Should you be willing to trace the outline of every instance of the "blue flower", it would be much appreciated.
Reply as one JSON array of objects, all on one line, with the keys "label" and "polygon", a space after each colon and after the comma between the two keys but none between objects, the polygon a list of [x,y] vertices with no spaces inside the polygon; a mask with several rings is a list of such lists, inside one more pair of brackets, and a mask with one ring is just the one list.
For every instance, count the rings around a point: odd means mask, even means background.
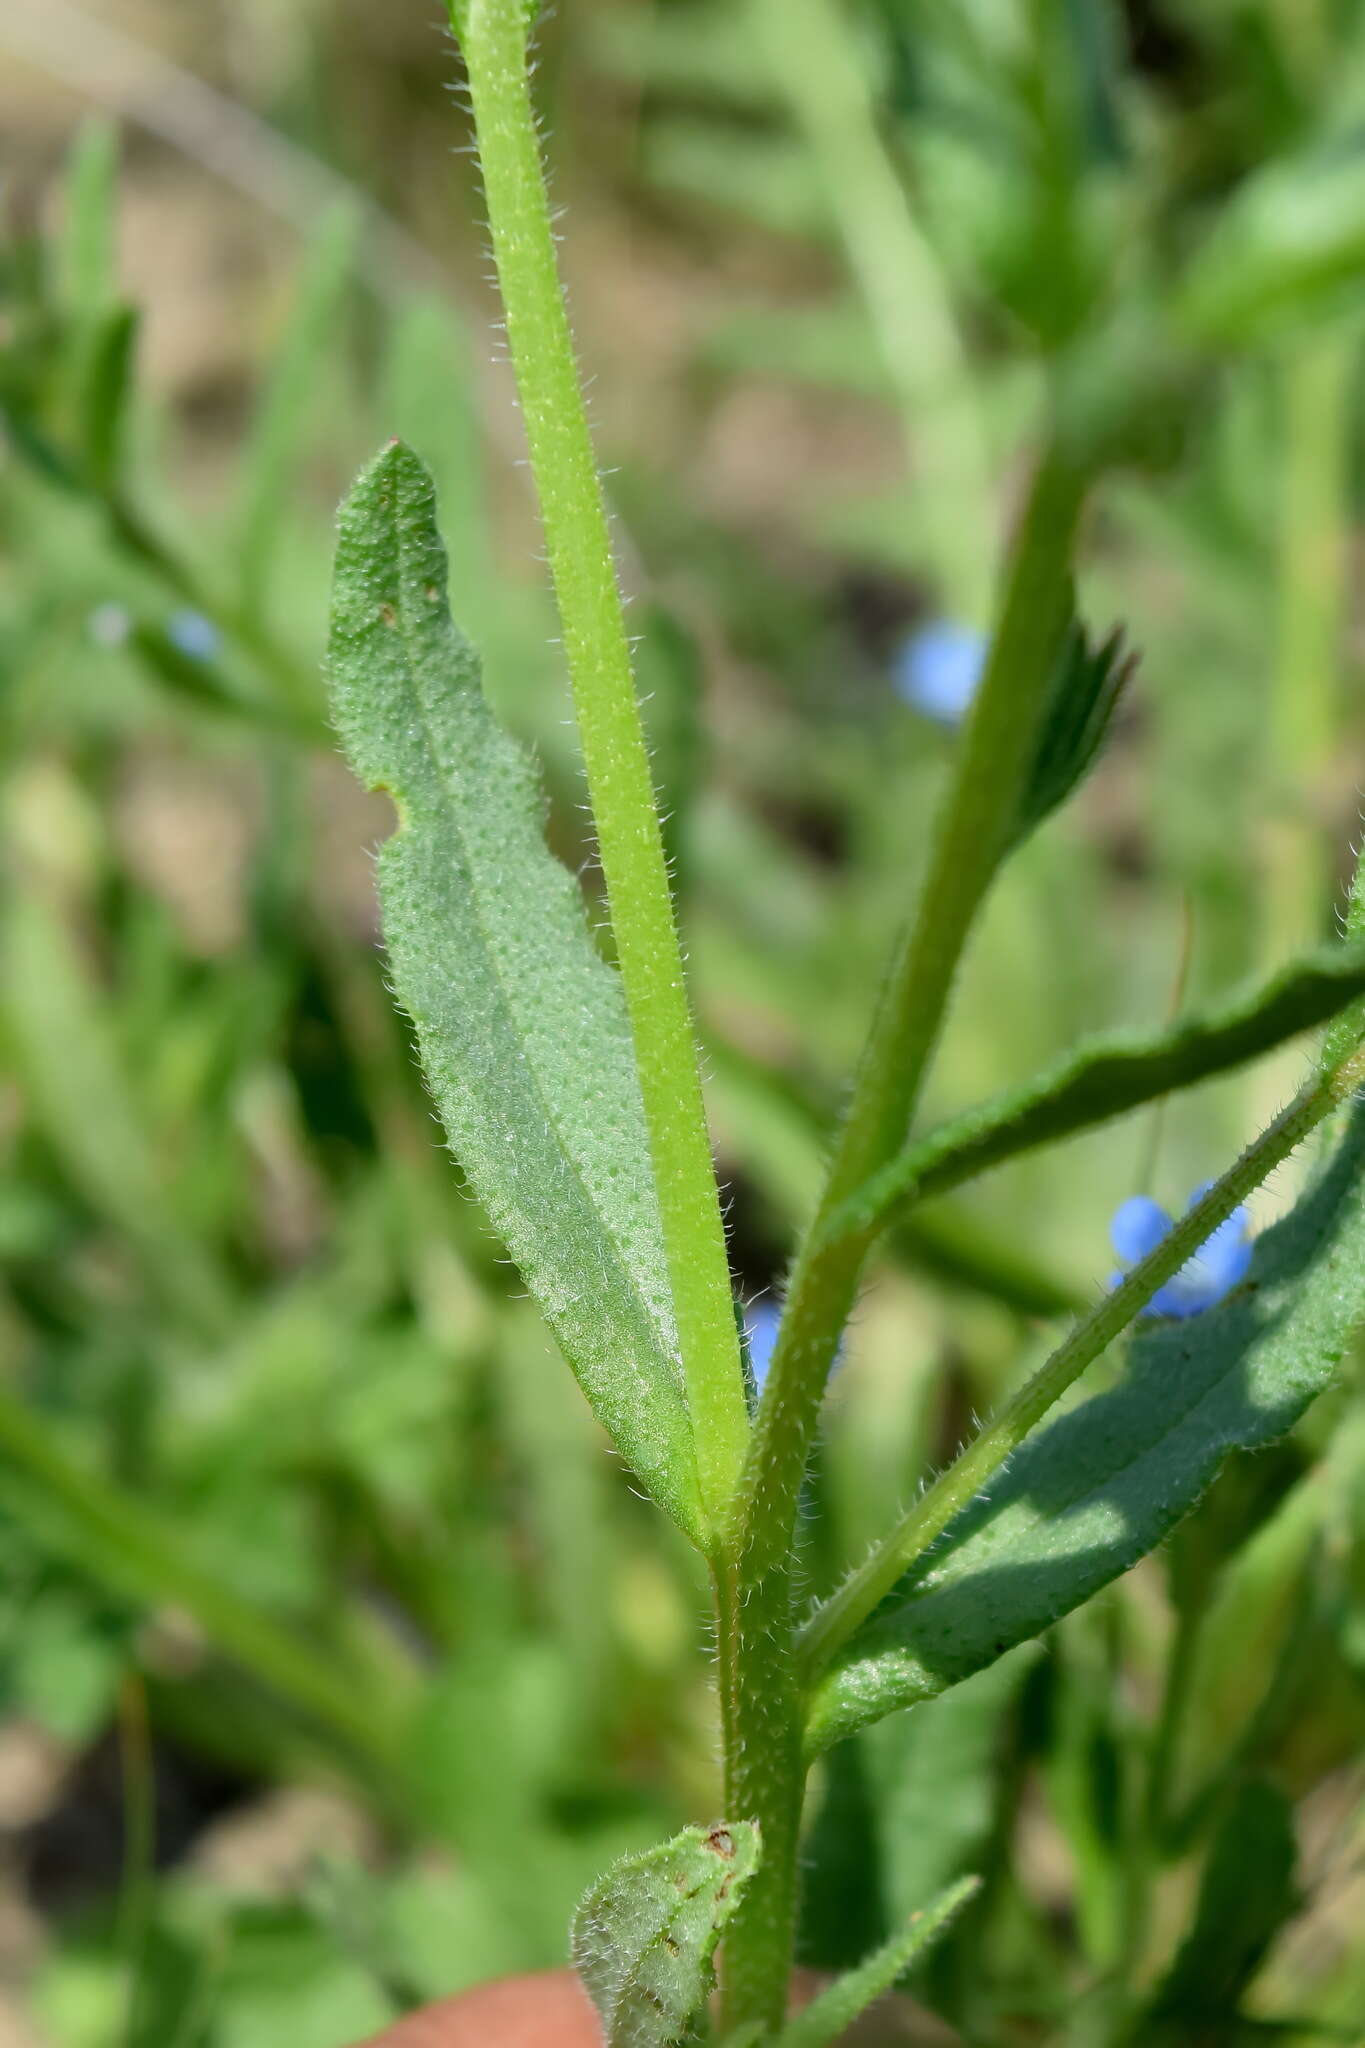
[{"label": "blue flower", "polygon": [[981,677],[987,650],[986,637],[974,629],[946,620],[936,620],[919,628],[907,638],[894,661],[893,678],[897,693],[908,705],[948,727],[960,724],[971,705]]},{"label": "blue flower", "polygon": [[178,650],[190,659],[208,661],[216,657],[221,645],[221,635],[212,621],[197,611],[186,608],[175,611],[167,621],[167,637]]},{"label": "blue flower", "polygon": [[780,1312],[775,1303],[765,1297],[755,1301],[743,1312],[749,1363],[756,1391],[761,1393],[774,1355],[780,1324]]},{"label": "blue flower", "polygon": [[[1178,1272],[1156,1292],[1140,1313],[1178,1318],[1193,1316],[1216,1304],[1243,1281],[1249,1269],[1252,1253],[1247,1208],[1238,1207],[1211,1235]],[[1110,1232],[1113,1249],[1125,1266],[1132,1267],[1150,1255],[1173,1227],[1169,1213],[1150,1197],[1137,1194],[1123,1203],[1112,1219]],[[1208,1182],[1193,1191],[1190,1207],[1207,1192]],[[1114,1274],[1111,1285],[1118,1285],[1124,1274]]]}]

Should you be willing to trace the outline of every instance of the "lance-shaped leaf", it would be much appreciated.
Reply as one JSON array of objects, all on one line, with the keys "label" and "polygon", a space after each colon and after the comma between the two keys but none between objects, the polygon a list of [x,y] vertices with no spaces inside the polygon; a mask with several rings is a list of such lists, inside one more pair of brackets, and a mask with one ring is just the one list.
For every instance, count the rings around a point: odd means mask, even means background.
[{"label": "lance-shaped leaf", "polygon": [[968,1876],[949,1887],[927,1907],[915,1912],[904,1926],[855,1969],[838,1979],[786,2026],[778,2037],[777,2048],[829,2048],[841,2039],[859,2015],[894,1985],[925,1953],[980,1888],[980,1877]]},{"label": "lance-shaped leaf", "polygon": [[380,897],[396,996],[414,1022],[426,1076],[457,1159],[539,1302],[600,1421],[643,1483],[694,1538],[699,1525],[695,1470],[650,1155],[620,979],[595,950],[578,884],[544,845],[540,798],[530,762],[493,719],[481,691],[477,658],[450,620],[431,480],[414,454],[396,442],[362,475],[341,513],[330,661],[335,718],[357,774],[393,795],[401,822],[379,857]]},{"label": "lance-shaped leaf", "polygon": [[1245,1063],[1330,1018],[1365,990],[1365,946],[1332,944],[1287,967],[1266,982],[1150,1036],[1128,1031],[1095,1038],[1031,1081],[946,1122],[913,1143],[842,1205],[827,1225],[829,1237],[886,1225],[904,1207],[947,1191],[1010,1158],[1079,1133],[1162,1096],[1193,1085]]},{"label": "lance-shaped leaf", "polygon": [[815,1751],[881,1716],[946,1690],[1083,1602],[1154,1547],[1200,1496],[1229,1451],[1259,1447],[1284,1434],[1326,1386],[1365,1311],[1365,1107],[1358,1107],[1327,1166],[1291,1213],[1259,1240],[1249,1282],[1219,1305],[1183,1322],[1152,1322],[1133,1339],[1121,1383],[1079,1405],[1025,1441],[989,1496],[976,1499],[846,1645],[812,1697],[809,1740]]},{"label": "lance-shaped leaf", "polygon": [[657,1848],[619,1861],[588,1891],[575,1916],[571,1932],[571,1957],[600,2015],[608,2048],[664,2048],[685,2038],[715,1983],[711,1958],[719,1937],[760,1857],[759,1831],[751,1822],[689,1829]]},{"label": "lance-shaped leaf", "polygon": [[1015,843],[1022,841],[1071,795],[1096,761],[1121,696],[1136,666],[1136,656],[1124,651],[1121,630],[1115,629],[1102,643],[1093,646],[1081,621],[1073,619],[1058,660],[1051,701],[1040,725],[1030,777],[1021,794],[1014,830]]}]

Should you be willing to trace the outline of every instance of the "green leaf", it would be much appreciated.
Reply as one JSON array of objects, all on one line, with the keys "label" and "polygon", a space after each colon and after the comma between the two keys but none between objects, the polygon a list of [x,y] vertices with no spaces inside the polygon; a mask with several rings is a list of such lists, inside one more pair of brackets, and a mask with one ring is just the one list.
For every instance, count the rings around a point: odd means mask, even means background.
[{"label": "green leaf", "polygon": [[401,827],[380,854],[380,892],[396,996],[415,1024],[427,1078],[458,1160],[539,1302],[600,1421],[638,1477],[695,1540],[700,1526],[696,1474],[641,1099],[620,980],[595,951],[578,886],[544,846],[535,777],[526,758],[494,721],[480,691],[477,658],[450,621],[431,481],[413,453],[396,442],[363,474],[341,514],[330,659],[335,716],[353,766],[368,786],[388,789],[398,806]]},{"label": "green leaf", "polygon": [[665,2048],[684,2039],[715,1982],[710,1960],[717,1941],[760,1857],[759,1829],[749,1823],[688,1829],[659,1847],[621,1860],[589,1890],[575,1916],[571,1932],[571,1957],[600,2015],[608,2048]]},{"label": "green leaf", "polygon": [[912,1144],[844,1204],[827,1225],[830,1237],[885,1226],[900,1209],[945,1192],[1010,1158],[1079,1133],[1169,1093],[1203,1081],[1269,1051],[1287,1039],[1324,1022],[1365,990],[1365,947],[1333,944],[1305,957],[1258,986],[1150,1036],[1127,1032],[1092,1038],[1035,1079],[949,1121]]},{"label": "green leaf", "polygon": [[119,138],[114,123],[92,118],[81,125],[68,157],[57,268],[64,317],[62,351],[69,427],[88,478],[99,489],[109,489],[118,473],[132,383],[133,362],[139,316],[133,307],[116,301],[116,217]]},{"label": "green leaf", "polygon": [[781,2031],[776,2048],[830,2048],[874,2000],[886,1992],[923,1954],[981,1887],[979,1877],[964,1877],[938,1896],[930,1906],[913,1914],[908,1922],[869,1958],[822,1993]]},{"label": "green leaf", "polygon": [[978,1497],[844,1647],[812,1698],[809,1741],[816,1751],[884,1715],[942,1692],[1078,1606],[1154,1547],[1197,1500],[1230,1450],[1258,1448],[1284,1434],[1325,1387],[1365,1310],[1365,1209],[1360,1172],[1365,1153],[1365,1108],[1358,1108],[1325,1169],[1294,1209],[1259,1240],[1250,1283],[1195,1319],[1154,1322],[1133,1338],[1123,1379],[1026,1439],[989,1497]]},{"label": "green leaf", "polygon": [[103,118],[89,118],[80,125],[67,160],[58,268],[63,301],[79,321],[95,321],[107,311],[114,287],[116,182],[118,173],[119,139],[116,124]]},{"label": "green leaf", "polygon": [[138,331],[138,313],[131,306],[118,306],[99,320],[92,329],[84,361],[81,394],[81,435],[87,471],[99,490],[108,491],[115,485],[121,468],[133,379],[134,357]]},{"label": "green leaf", "polygon": [[1136,656],[1124,652],[1121,629],[1115,629],[1097,648],[1090,645],[1084,626],[1074,620],[1059,658],[1053,697],[1040,727],[1031,777],[1022,794],[1015,830],[1016,845],[1068,798],[1096,761],[1118,703],[1136,664]]}]

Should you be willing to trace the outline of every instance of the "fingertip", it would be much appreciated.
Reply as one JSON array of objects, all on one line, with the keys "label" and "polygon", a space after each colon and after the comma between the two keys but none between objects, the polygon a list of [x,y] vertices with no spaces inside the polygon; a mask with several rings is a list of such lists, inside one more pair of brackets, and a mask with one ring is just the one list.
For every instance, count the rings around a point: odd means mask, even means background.
[{"label": "fingertip", "polygon": [[575,1973],[563,1970],[497,1980],[410,2014],[360,2048],[601,2048],[601,2036],[596,2017]]}]

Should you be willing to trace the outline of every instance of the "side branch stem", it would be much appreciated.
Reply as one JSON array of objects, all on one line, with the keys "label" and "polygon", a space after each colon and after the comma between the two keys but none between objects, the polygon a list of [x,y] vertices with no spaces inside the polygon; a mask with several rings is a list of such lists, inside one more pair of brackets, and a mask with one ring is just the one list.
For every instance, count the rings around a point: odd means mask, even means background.
[{"label": "side branch stem", "polygon": [[1008,845],[1071,607],[1070,562],[1087,479],[1077,464],[1054,446],[1040,463],[1015,541],[990,657],[961,742],[956,770],[941,811],[920,903],[893,957],[862,1056],[823,1197],[797,1258],[746,1468],[739,1509],[747,1575],[758,1579],[772,1569],[789,1547],[800,1488],[823,1392],[875,1229],[826,1241],[826,1225],[839,1206],[900,1151],[934,1051],[955,973],[973,921]]}]

